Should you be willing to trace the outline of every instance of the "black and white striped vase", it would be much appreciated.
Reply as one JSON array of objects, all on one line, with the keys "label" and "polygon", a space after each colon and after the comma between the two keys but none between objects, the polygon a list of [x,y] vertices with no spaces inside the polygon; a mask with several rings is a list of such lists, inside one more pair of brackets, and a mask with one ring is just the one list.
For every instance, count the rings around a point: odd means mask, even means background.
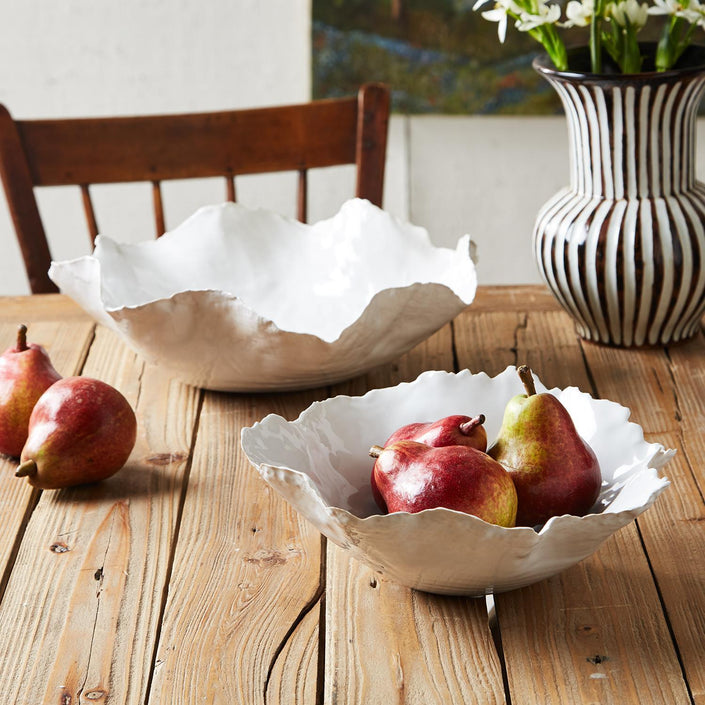
[{"label": "black and white striped vase", "polygon": [[705,184],[695,180],[695,120],[705,84],[705,59],[695,68],[627,75],[610,75],[556,71],[547,56],[535,59],[534,68],[549,81],[561,98],[568,123],[570,146],[570,186],[561,190],[540,209],[534,228],[534,253],[542,276],[565,310],[574,318],[579,335],[588,340],[623,347],[658,345],[688,339],[697,333],[705,308]]}]

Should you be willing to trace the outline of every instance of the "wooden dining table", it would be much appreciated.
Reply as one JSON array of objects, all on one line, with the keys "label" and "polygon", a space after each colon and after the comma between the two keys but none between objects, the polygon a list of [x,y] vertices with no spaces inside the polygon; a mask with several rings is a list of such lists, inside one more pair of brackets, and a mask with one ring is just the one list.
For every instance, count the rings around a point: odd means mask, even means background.
[{"label": "wooden dining table", "polygon": [[[480,287],[475,301],[455,319],[404,356],[355,379],[324,388],[286,393],[223,393],[187,386],[160,366],[146,363],[111,331],[95,323],[71,300],[59,294],[0,298],[0,346],[12,346],[19,323],[27,323],[29,340],[44,345],[61,375],[85,375],[103,380],[121,390],[137,412],[138,438],[128,464],[108,481],[61,490],[37,490],[14,475],[16,460],[0,457],[0,703],[16,705],[174,704],[438,705],[705,705],[705,337],[666,347],[627,351],[586,342],[577,336],[570,320],[543,286]],[[384,579],[318,533],[262,480],[240,449],[240,430],[272,412],[293,419],[314,401],[412,380],[427,369],[486,371],[491,375],[520,362],[528,364],[548,387],[572,386],[628,407],[648,439],[678,452],[662,471],[671,482],[652,507],[576,566],[528,587],[484,598],[438,596],[413,590]]]}]

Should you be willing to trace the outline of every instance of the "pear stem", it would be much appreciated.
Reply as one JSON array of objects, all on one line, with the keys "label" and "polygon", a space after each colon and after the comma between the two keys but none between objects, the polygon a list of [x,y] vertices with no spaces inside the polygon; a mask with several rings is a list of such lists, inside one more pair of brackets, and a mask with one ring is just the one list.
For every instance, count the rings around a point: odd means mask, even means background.
[{"label": "pear stem", "polygon": [[374,458],[378,458],[381,453],[384,449],[382,446],[377,445],[373,445],[370,449],[369,451],[369,455]]},{"label": "pear stem", "polygon": [[526,391],[527,396],[531,396],[536,394],[536,390],[532,374],[530,368],[526,365],[522,365],[516,370],[523,384]]},{"label": "pear stem", "polygon": [[481,414],[459,425],[459,431],[465,435],[469,435],[474,429],[480,426],[485,423],[486,417],[482,414]]},{"label": "pear stem", "polygon": [[28,350],[26,334],[27,336],[27,326],[24,324],[19,324],[17,332],[17,352],[22,352]]},{"label": "pear stem", "polygon": [[35,461],[30,459],[23,462],[17,467],[15,474],[16,477],[22,477],[34,475],[37,473],[37,465]]}]

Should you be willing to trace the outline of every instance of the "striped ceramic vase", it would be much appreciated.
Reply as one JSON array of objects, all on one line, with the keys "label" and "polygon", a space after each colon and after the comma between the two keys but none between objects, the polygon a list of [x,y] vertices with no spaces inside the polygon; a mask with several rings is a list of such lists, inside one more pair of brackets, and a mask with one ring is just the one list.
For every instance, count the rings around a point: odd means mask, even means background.
[{"label": "striped ceramic vase", "polygon": [[588,340],[624,347],[665,344],[694,336],[705,311],[705,185],[695,180],[695,120],[705,84],[705,67],[628,75],[601,75],[555,71],[547,58],[539,57],[533,65],[558,91],[568,120],[571,155],[570,186],[557,193],[539,212],[534,229],[534,251],[541,274],[565,310],[574,318],[579,335]]}]

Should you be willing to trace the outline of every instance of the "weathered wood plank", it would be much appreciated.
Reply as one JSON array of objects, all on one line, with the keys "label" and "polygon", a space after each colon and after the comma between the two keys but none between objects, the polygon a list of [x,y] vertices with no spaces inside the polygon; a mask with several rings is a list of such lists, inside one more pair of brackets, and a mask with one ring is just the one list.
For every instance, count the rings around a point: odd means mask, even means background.
[{"label": "weathered wood plank", "polygon": [[582,346],[585,358],[595,380],[598,395],[610,399],[632,409],[632,420],[641,425],[646,434],[659,435],[659,434],[679,431],[679,424],[675,393],[667,358],[662,349],[625,350],[584,342]]},{"label": "weathered wood plank", "polygon": [[437,596],[408,589],[379,577],[373,570],[354,561],[343,551],[329,542],[329,564],[327,594],[325,704],[365,704],[404,703],[411,705],[442,705],[453,703],[485,705],[505,703],[500,667],[489,628],[485,601],[481,599]]},{"label": "weathered wood plank", "polygon": [[[512,702],[541,705],[593,702],[618,705],[653,703],[688,703],[687,693],[650,570],[634,524],[609,539],[594,555],[558,576],[526,588],[494,596]],[[491,374],[500,371],[508,364],[527,363],[548,387],[573,385],[590,392],[590,381],[571,321],[563,313],[528,313],[523,324],[515,328],[516,318],[506,314],[469,316],[462,322],[469,327],[464,334],[469,341],[489,330],[514,331],[506,336],[504,351],[495,337]],[[486,352],[458,345],[458,363],[477,371],[486,361]],[[654,653],[658,653],[659,672],[653,672]]]},{"label": "weathered wood plank", "polygon": [[120,389],[137,410],[139,439],[125,468],[103,483],[58,491],[44,491],[29,521],[0,610],[0,702],[142,702],[145,696],[171,554],[172,544],[200,392],[171,381],[157,368],[147,368],[108,331],[99,327],[82,374],[102,379]]},{"label": "weathered wood plank", "polygon": [[485,285],[478,287],[475,299],[471,304],[468,310],[477,313],[506,313],[516,311],[531,312],[562,311],[556,299],[545,285]]},{"label": "weathered wood plank", "polygon": [[[200,417],[198,436],[186,495],[149,702],[172,705],[205,702],[215,705],[244,702],[253,705],[264,702],[272,675],[288,668],[280,659],[289,658],[289,664],[317,662],[317,644],[305,638],[300,642],[286,644],[293,629],[319,597],[321,544],[319,532],[289,506],[259,476],[240,448],[240,430],[272,412],[291,418],[325,393],[324,389],[312,393],[249,396],[206,393]],[[295,691],[308,703],[314,703],[315,688],[302,687]],[[313,629],[309,620],[299,629]],[[294,651],[298,644],[304,653]]]},{"label": "weathered wood plank", "polygon": [[319,599],[297,625],[291,636],[284,645],[272,668],[267,684],[266,703],[316,703],[319,689],[319,627],[322,605]]},{"label": "weathered wood plank", "polygon": [[660,350],[626,351],[585,346],[586,357],[595,374],[600,394],[608,398],[619,397],[621,402],[632,409],[632,419],[644,427],[648,439],[676,449],[678,455],[663,469],[672,484],[650,510],[637,520],[665,606],[694,702],[700,705],[705,702],[705,566],[702,557],[705,553],[705,504],[702,497],[705,484],[705,444],[702,431],[705,414],[705,338],[700,334],[696,340],[670,348],[668,356]]},{"label": "weathered wood plank", "polygon": [[631,525],[615,534],[590,558],[550,579],[511,593],[495,596],[513,703],[565,705],[596,702],[613,705],[690,703],[659,603],[648,564],[634,549],[639,537]]},{"label": "weathered wood plank", "polygon": [[[325,703],[363,704],[400,702],[422,705],[453,703],[505,703],[501,669],[492,639],[484,600],[440,597],[412,590],[385,580],[329,541],[326,593]],[[392,365],[384,366],[367,375],[333,388],[333,394],[361,394],[371,388],[388,386],[415,379],[422,371],[430,369],[454,370],[451,327],[445,327]]]},{"label": "weathered wood plank", "polygon": [[74,320],[90,321],[90,316],[76,303],[65,295],[57,294],[38,294],[30,296],[10,296],[0,297],[0,320],[9,322],[24,323],[28,324],[35,321],[50,321],[54,322]]}]

